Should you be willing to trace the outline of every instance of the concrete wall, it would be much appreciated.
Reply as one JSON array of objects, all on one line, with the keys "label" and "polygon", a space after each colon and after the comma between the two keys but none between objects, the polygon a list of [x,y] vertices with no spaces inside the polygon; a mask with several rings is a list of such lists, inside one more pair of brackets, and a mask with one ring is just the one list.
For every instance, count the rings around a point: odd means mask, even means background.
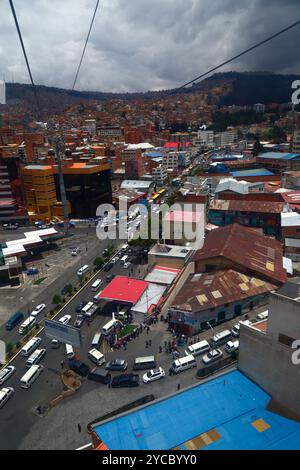
[{"label": "concrete wall", "polygon": [[180,290],[191,273],[192,274],[194,271],[194,263],[190,262],[186,267],[178,280],[169,291],[167,299],[163,306],[162,305],[161,312],[166,315],[168,309],[172,304],[173,301]]},{"label": "concrete wall", "polygon": [[294,350],[280,343],[273,341],[272,338],[260,331],[242,325],[240,332],[240,344],[238,368],[247,376],[271,395],[273,399],[293,412],[300,415],[300,402],[299,398],[300,384],[300,365],[293,365],[291,359],[292,353]]},{"label": "concrete wall", "polygon": [[278,334],[281,333],[285,335],[290,336],[294,338],[297,333],[300,340],[300,302],[294,299],[285,296],[278,293],[273,293],[270,297],[269,311],[271,311],[268,321],[268,333],[276,342],[278,339]]}]

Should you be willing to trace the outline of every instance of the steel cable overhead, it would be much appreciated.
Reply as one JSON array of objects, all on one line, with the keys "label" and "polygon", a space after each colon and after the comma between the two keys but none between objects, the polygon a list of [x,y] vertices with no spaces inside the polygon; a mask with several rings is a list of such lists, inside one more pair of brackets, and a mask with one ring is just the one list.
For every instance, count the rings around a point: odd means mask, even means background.
[{"label": "steel cable overhead", "polygon": [[300,20],[298,20],[298,21],[294,23],[274,34],[270,36],[240,53],[218,65],[212,68],[206,72],[185,83],[179,87],[178,87],[173,91],[176,92],[180,90],[206,76],[220,68],[228,64],[238,58],[241,57],[246,54],[279,36],[297,26],[300,24]]},{"label": "steel cable overhead", "polygon": [[90,35],[93,25],[94,21],[98,8],[99,4],[99,0],[97,0],[96,4],[92,18],[89,29],[87,37],[85,43],[80,60],[76,73],[72,88],[72,92],[74,90],[78,77],[85,52],[89,39]]},{"label": "steel cable overhead", "polygon": [[9,0],[10,5],[11,9],[14,19],[18,34],[22,49],[25,60],[33,89],[35,97],[37,108],[40,113],[41,110],[40,105],[37,94],[35,83],[34,83],[32,75],[31,70],[26,52],[23,40],[18,21],[13,2],[13,0]]}]

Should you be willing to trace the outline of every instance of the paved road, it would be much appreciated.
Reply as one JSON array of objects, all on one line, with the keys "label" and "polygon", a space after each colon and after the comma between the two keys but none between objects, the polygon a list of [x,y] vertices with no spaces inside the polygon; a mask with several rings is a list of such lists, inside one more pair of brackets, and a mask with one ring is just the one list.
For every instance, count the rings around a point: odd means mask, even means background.
[{"label": "paved road", "polygon": [[[63,359],[67,364],[65,353],[65,348],[62,344],[60,348],[56,350],[51,348],[49,339],[45,337],[44,331],[37,336],[42,338],[41,346],[47,349],[46,357],[41,361],[44,366],[44,371],[29,390],[20,389],[19,380],[26,371],[25,365],[26,359],[20,355],[12,362],[16,367],[16,372],[4,385],[12,386],[15,390],[15,394],[12,398],[1,411],[0,430],[1,439],[0,444],[1,449],[9,448],[12,449],[17,447],[37,418],[32,413],[33,408],[38,405],[44,405],[57,396],[62,390],[62,385],[59,374],[54,371],[59,372],[61,368],[60,363]],[[110,318],[103,315],[98,315],[89,327],[85,322],[81,329],[83,346],[80,353],[83,361],[88,362],[87,355],[88,350],[91,349],[91,342],[95,332],[100,330],[101,328]],[[92,279],[81,291],[62,311],[57,318],[69,313],[72,317],[70,324],[73,324],[76,317],[75,309],[78,302],[82,300],[90,301],[96,293],[91,290]],[[123,274],[128,273],[118,262],[109,272],[116,274]],[[139,276],[138,271],[143,271],[141,266],[133,266],[133,271],[132,275]],[[96,277],[103,279],[105,286],[106,282],[106,273],[100,271]],[[144,276],[144,271],[139,274]]]}]

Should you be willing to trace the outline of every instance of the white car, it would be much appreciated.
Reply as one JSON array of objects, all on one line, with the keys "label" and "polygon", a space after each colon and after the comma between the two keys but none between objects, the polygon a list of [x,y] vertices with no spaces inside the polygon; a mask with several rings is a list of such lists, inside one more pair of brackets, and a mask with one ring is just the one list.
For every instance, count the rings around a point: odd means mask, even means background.
[{"label": "white car", "polygon": [[4,368],[4,369],[0,371],[0,385],[2,385],[14,372],[16,368],[15,367],[15,366],[8,365],[8,366]]},{"label": "white car", "polygon": [[226,352],[230,354],[238,350],[239,348],[239,340],[234,340],[236,341],[228,341],[225,346],[224,349]]},{"label": "white car", "polygon": [[34,310],[32,311],[31,316],[35,317],[39,315],[46,307],[46,305],[45,304],[41,304],[37,306],[36,306]]},{"label": "white car", "polygon": [[243,324],[247,325],[251,325],[251,321],[249,320],[243,320],[245,321],[240,321],[238,324],[234,325],[232,329],[231,330],[232,335],[235,337],[239,337],[240,331],[240,325]]},{"label": "white car", "polygon": [[71,315],[65,315],[58,320],[58,321],[63,324],[66,325],[70,322],[71,319]]},{"label": "white car", "polygon": [[74,249],[73,249],[71,253],[72,256],[77,256],[80,252],[80,248],[78,247]]},{"label": "white car", "polygon": [[165,372],[162,367],[160,367],[156,369],[153,369],[144,374],[142,379],[145,384],[148,383],[158,380],[165,377]]},{"label": "white car", "polygon": [[0,390],[0,408],[5,405],[5,404],[14,393],[14,389],[11,387],[5,387]]},{"label": "white car", "polygon": [[203,356],[202,360],[204,364],[208,364],[215,361],[219,359],[223,356],[223,352],[219,349],[213,349],[215,350],[211,350],[210,352]]},{"label": "white car", "polygon": [[128,269],[131,265],[133,263],[129,262],[125,262],[123,266],[124,269]]},{"label": "white car", "polygon": [[114,257],[109,261],[113,264],[114,264],[118,262],[119,258],[118,257]]},{"label": "white car", "polygon": [[264,320],[268,318],[268,310],[264,311],[258,314],[256,318],[258,320]]}]

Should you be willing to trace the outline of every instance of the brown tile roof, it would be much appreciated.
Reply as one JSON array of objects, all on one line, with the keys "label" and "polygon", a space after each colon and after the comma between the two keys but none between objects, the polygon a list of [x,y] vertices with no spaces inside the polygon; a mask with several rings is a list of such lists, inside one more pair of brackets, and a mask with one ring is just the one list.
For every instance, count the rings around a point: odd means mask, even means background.
[{"label": "brown tile roof", "polygon": [[229,269],[227,270],[220,270],[213,273],[195,274],[191,275],[173,301],[171,307],[191,312],[197,312],[202,311],[237,301],[242,300],[269,292],[278,288],[274,284],[263,281],[255,277],[251,277],[234,270]]},{"label": "brown tile roof", "polygon": [[287,279],[286,272],[282,265],[282,259],[283,253],[281,243],[269,237],[259,234],[256,230],[237,224],[231,224],[211,231],[206,235],[204,244],[202,249],[197,251],[194,256],[194,261],[203,261],[217,257],[223,257],[239,265],[244,269],[250,270],[257,276],[263,275],[265,277],[269,278],[271,282],[277,282],[284,283]]}]

